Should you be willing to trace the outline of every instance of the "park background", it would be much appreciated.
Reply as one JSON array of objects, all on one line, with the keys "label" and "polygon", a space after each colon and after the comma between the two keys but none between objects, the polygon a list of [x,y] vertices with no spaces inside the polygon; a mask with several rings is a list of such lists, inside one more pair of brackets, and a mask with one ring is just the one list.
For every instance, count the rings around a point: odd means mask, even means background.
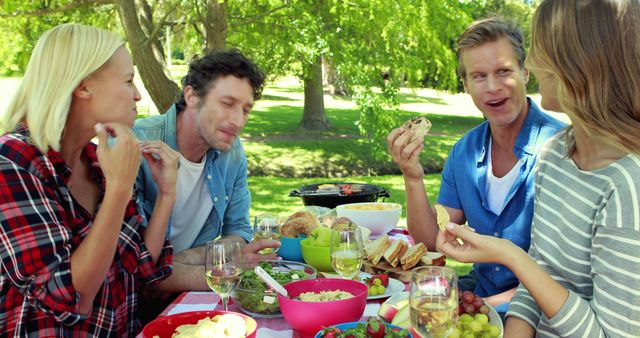
[{"label": "park background", "polygon": [[[20,80],[37,39],[47,29],[63,23],[84,23],[116,32],[126,40],[137,68],[136,84],[144,96],[138,107],[140,118],[164,112],[172,103],[189,60],[195,55],[222,48],[238,48],[255,60],[268,73],[268,83],[262,98],[257,103],[242,134],[249,165],[249,185],[252,196],[251,216],[268,211],[285,216],[303,207],[302,200],[288,196],[290,191],[303,185],[333,181],[371,183],[389,189],[391,197],[386,200],[405,204],[403,177],[386,151],[385,138],[389,131],[415,115],[425,115],[434,123],[420,160],[425,169],[425,183],[430,200],[434,201],[440,185],[440,174],[450,148],[463,134],[483,121],[482,115],[466,95],[456,74],[455,40],[472,20],[498,14],[520,25],[528,43],[531,17],[538,0],[234,0],[230,1],[146,0],[46,0],[26,1],[0,0],[0,92],[0,112],[4,112]],[[532,78],[527,87],[535,101],[539,101],[536,81]],[[400,226],[407,225],[403,213]]]}]

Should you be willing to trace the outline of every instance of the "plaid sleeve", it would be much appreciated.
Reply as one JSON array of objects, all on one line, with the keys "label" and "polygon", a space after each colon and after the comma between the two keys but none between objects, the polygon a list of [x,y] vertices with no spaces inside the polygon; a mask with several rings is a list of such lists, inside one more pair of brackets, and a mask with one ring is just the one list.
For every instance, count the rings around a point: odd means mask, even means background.
[{"label": "plaid sleeve", "polygon": [[143,239],[146,228],[146,218],[140,215],[135,198],[128,204],[125,214],[125,221],[119,236],[118,248],[119,262],[130,273],[135,274],[141,283],[152,284],[162,280],[168,277],[172,270],[173,247],[168,240],[165,240],[157,262],[153,262],[152,257],[145,244]]},{"label": "plaid sleeve", "polygon": [[[51,315],[64,324],[71,325],[86,317],[75,312],[79,297],[72,284],[70,265],[70,255],[73,245],[73,237],[70,227],[66,222],[65,211],[56,198],[56,193],[40,179],[30,172],[3,157],[0,157],[0,223],[1,227],[0,238],[0,257],[3,274],[13,287],[19,291],[33,307]],[[9,308],[13,304],[4,304]]]},{"label": "plaid sleeve", "polygon": [[154,284],[168,277],[172,271],[173,248],[167,239],[164,244],[157,262],[154,265],[149,252],[142,243],[143,251],[141,251],[138,276],[141,280],[149,285]]}]

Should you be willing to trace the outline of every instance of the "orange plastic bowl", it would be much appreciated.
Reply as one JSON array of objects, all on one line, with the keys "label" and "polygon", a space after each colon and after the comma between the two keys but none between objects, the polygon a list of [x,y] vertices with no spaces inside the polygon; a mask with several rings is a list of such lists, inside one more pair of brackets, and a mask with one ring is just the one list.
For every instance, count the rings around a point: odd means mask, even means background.
[{"label": "orange plastic bowl", "polygon": [[256,338],[257,325],[256,321],[252,318],[240,313],[214,310],[212,311],[197,311],[181,313],[167,316],[160,317],[152,321],[145,326],[142,333],[143,338],[152,338],[157,335],[161,338],[170,338],[179,326],[187,324],[196,324],[201,319],[208,317],[213,317],[217,315],[232,314],[239,316],[244,319],[247,326],[247,332],[245,337],[252,338]]},{"label": "orange plastic bowl", "polygon": [[[312,337],[322,328],[345,322],[357,321],[361,318],[365,308],[368,289],[366,285],[361,282],[345,279],[322,278],[318,279],[303,280],[292,282],[284,286],[288,293],[289,297],[284,297],[278,293],[278,298],[282,314],[291,327],[298,331],[304,336]],[[347,299],[323,302],[308,302],[294,299],[301,293],[307,292],[336,291],[337,290],[345,291],[351,293],[354,297]]]}]

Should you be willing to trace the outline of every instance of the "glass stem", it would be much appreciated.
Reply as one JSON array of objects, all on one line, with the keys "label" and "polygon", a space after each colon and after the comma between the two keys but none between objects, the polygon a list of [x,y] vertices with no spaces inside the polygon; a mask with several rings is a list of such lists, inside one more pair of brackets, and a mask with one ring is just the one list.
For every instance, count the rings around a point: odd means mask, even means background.
[{"label": "glass stem", "polygon": [[226,296],[221,296],[223,305],[223,309],[224,311],[228,311],[228,298],[230,297]]}]

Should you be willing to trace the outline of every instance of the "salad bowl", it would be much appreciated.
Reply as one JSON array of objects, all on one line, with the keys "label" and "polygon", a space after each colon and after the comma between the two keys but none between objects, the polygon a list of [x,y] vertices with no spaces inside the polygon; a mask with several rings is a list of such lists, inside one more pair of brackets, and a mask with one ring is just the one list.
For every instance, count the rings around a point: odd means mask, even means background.
[{"label": "salad bowl", "polygon": [[[254,318],[270,318],[281,317],[280,305],[276,295],[277,293],[264,283],[262,279],[256,275],[254,270],[256,263],[252,266],[249,266],[241,275],[241,280],[239,285],[232,294],[233,302],[237,304],[241,311],[249,315]],[[294,261],[281,260],[279,261],[268,261],[260,262],[259,265],[272,277],[282,285],[299,280],[314,279],[317,275],[317,270],[312,266],[302,263]]]}]

